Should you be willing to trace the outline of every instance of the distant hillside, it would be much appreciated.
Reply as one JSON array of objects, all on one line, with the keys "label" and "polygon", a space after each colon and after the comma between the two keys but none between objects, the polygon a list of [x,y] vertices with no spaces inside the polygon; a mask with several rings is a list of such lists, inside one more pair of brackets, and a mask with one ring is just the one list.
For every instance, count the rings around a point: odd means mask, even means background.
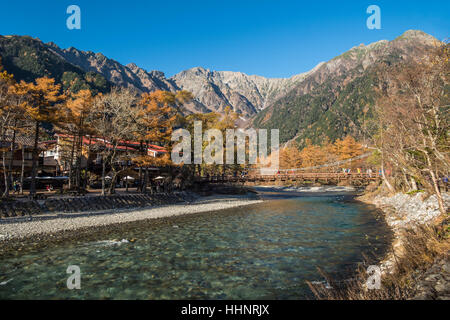
[{"label": "distant hillside", "polygon": [[323,64],[273,104],[259,113],[254,119],[253,126],[260,128],[280,128],[280,139],[283,143],[292,140],[297,140],[302,146],[307,138],[318,144],[326,137],[332,141],[349,134],[359,138],[363,135],[364,122],[371,118],[375,99],[374,87],[376,86],[378,79],[375,69],[382,62],[394,64],[407,59],[419,59],[425,56],[431,47],[441,44],[438,40],[420,31],[408,31],[393,41],[380,41],[367,46],[361,45],[350,50],[328,62]]},{"label": "distant hillside", "polygon": [[5,69],[16,75],[17,79],[29,81],[44,75],[51,76],[63,84],[65,88],[71,87],[77,90],[83,87],[89,87],[96,91],[108,90],[113,85],[133,88],[140,92],[150,92],[156,90],[178,91],[182,89],[190,91],[194,94],[195,98],[193,102],[185,106],[187,112],[207,112],[216,111],[221,112],[229,105],[246,120],[250,118],[287,92],[297,83],[305,78],[308,73],[298,75],[288,79],[270,79],[259,76],[249,76],[240,72],[218,71],[210,71],[200,67],[183,71],[171,78],[166,78],[162,71],[147,71],[132,63],[124,65],[99,53],[79,50],[75,48],[62,49],[52,42],[45,44],[39,40],[26,36],[0,36],[0,54],[3,58]]},{"label": "distant hillside", "polygon": [[114,60],[107,58],[102,54],[89,51],[82,51],[75,48],[61,49],[52,42],[46,45],[55,53],[67,61],[87,71],[99,73],[116,85],[134,88],[139,91],[144,92],[159,90],[177,91],[183,89],[194,93],[195,100],[185,107],[191,112],[208,112],[213,111],[222,112],[227,106],[231,106],[234,110],[240,113],[244,118],[248,119],[286,93],[294,84],[303,79],[308,74],[303,74],[287,79],[270,79],[259,76],[249,76],[240,72],[218,71],[211,71],[198,67],[183,71],[170,78],[166,78],[162,71],[152,71],[148,72],[132,63],[125,66]]},{"label": "distant hillside", "polygon": [[382,61],[394,64],[406,59],[418,59],[426,55],[428,50],[439,43],[435,38],[420,31],[409,30],[393,41],[380,41],[366,46],[360,45],[327,62],[318,64],[313,70],[285,79],[273,79],[231,71],[212,71],[199,67],[183,71],[168,79],[161,71],[147,71],[133,64],[124,65],[99,53],[79,50],[75,48],[62,49],[53,43],[44,44],[40,40],[25,36],[0,36],[0,53],[5,69],[15,75],[16,79],[30,81],[45,75],[53,77],[67,89],[78,90],[82,88],[90,88],[96,92],[108,91],[112,85],[133,88],[139,92],[148,92],[156,90],[176,91],[183,89],[192,92],[195,98],[193,102],[185,106],[184,113],[199,112],[203,113],[213,111],[222,112],[228,105],[241,115],[241,125],[259,128],[279,128],[281,142],[296,140],[302,145],[307,137],[315,143],[319,143],[326,137],[333,141],[348,134],[360,138],[365,121],[371,117],[375,97],[374,90],[378,78],[375,70]]},{"label": "distant hillside", "polygon": [[12,73],[17,81],[24,80],[29,82],[34,80],[39,77],[48,76],[54,78],[57,82],[62,84],[64,90],[69,89],[76,91],[81,89],[88,88],[96,92],[105,92],[110,90],[111,84],[101,75],[95,72],[88,72],[77,66],[72,64],[63,58],[53,53],[48,46],[44,44],[40,41],[26,36],[0,36],[0,55],[4,68],[10,73]]}]

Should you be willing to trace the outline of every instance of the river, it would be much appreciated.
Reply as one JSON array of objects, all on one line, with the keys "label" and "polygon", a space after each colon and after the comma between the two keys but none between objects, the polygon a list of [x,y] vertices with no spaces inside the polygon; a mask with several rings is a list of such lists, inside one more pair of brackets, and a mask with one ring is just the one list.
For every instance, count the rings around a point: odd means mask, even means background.
[{"label": "river", "polygon": [[[304,281],[322,281],[317,267],[341,279],[349,277],[364,254],[382,255],[389,243],[390,232],[374,207],[355,201],[348,195],[301,195],[275,192],[263,195],[268,201],[254,205],[219,211],[168,218],[164,224],[136,223],[125,229],[112,229],[107,234],[99,233],[95,240],[78,240],[49,246],[44,249],[25,251],[2,258],[0,266],[0,299],[7,299],[313,299],[312,294]],[[69,265],[79,266],[81,271],[81,290],[69,290],[65,284],[69,276],[66,272]]]}]

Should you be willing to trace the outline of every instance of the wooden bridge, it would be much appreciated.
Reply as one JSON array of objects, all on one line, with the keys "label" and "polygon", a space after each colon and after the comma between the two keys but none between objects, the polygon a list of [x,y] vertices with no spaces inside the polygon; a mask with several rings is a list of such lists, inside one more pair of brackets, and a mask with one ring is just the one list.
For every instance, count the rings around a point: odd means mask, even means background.
[{"label": "wooden bridge", "polygon": [[380,178],[377,174],[373,173],[372,174],[366,173],[345,173],[341,172],[337,173],[329,172],[317,172],[313,173],[303,172],[296,172],[292,173],[282,173],[271,175],[252,174],[235,176],[230,175],[203,176],[198,178],[198,182],[223,183],[269,183],[279,182],[305,184],[312,183],[335,184],[342,182],[346,182],[355,185],[365,185]]}]

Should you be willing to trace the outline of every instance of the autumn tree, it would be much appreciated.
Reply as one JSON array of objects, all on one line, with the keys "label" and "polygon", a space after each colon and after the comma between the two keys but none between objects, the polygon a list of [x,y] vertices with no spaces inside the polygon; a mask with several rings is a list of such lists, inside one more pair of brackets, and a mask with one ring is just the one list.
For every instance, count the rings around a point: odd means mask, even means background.
[{"label": "autumn tree", "polygon": [[123,88],[114,88],[111,92],[103,95],[99,95],[94,102],[94,112],[90,113],[90,120],[94,129],[95,127],[95,135],[101,139],[102,143],[96,145],[96,149],[102,157],[102,195],[106,195],[105,181],[106,169],[109,165],[112,175],[109,190],[110,195],[115,192],[114,187],[119,174],[126,169],[119,165],[119,162],[123,161],[127,162],[131,159],[132,155],[126,152],[119,152],[120,145],[123,141],[132,139],[137,130],[138,111],[135,106],[137,101],[135,93],[129,89]]},{"label": "autumn tree", "polygon": [[449,176],[450,160],[449,156],[450,146],[448,135],[449,129],[449,108],[450,104],[449,91],[449,77],[450,72],[449,61],[449,45],[445,44],[433,49],[427,57],[419,61],[410,61],[394,66],[386,66],[381,70],[382,80],[378,91],[380,96],[377,102],[378,126],[377,144],[383,157],[398,171],[404,173],[423,186],[431,193],[437,195],[440,211],[444,213],[445,209],[439,184],[440,177]]},{"label": "autumn tree", "polygon": [[[180,91],[176,93],[158,90],[150,93],[143,93],[138,103],[137,119],[137,125],[134,135],[140,143],[141,154],[132,160],[137,163],[140,169],[140,179],[141,183],[140,187],[141,191],[145,191],[148,178],[147,170],[144,171],[144,177],[142,177],[142,168],[146,168],[153,165],[162,166],[170,164],[171,139],[174,127],[177,121],[179,112],[179,107],[193,99],[192,94],[186,91]],[[166,155],[162,157],[153,157],[147,153],[149,144],[154,144],[162,146],[168,151]]]},{"label": "autumn tree", "polygon": [[[229,129],[237,129],[236,122],[239,116],[230,106],[226,106],[224,110],[223,114],[216,118],[214,122],[211,125],[211,129],[218,129],[221,133],[223,137],[226,137],[226,131]],[[223,175],[228,170],[234,173],[237,173],[241,166],[237,162],[237,141],[233,144],[234,160],[233,164],[226,162],[227,147],[225,139],[223,139],[223,146],[222,144],[223,152],[223,163],[219,169],[217,165],[212,165],[213,172],[221,172]],[[245,143],[246,160],[248,158],[249,142],[246,138]]]},{"label": "autumn tree", "polygon": [[293,142],[287,146],[280,151],[280,167],[286,169],[294,169],[299,168],[302,164],[302,159],[300,151],[297,142]]},{"label": "autumn tree", "polygon": [[353,168],[362,166],[363,161],[359,159],[351,160],[360,156],[364,153],[364,147],[351,136],[347,136],[343,139],[337,139],[332,147],[331,145],[330,148],[337,157],[338,160],[350,160],[350,164],[346,164],[345,166],[349,165]]},{"label": "autumn tree", "polygon": [[39,154],[39,140],[40,128],[42,123],[49,123],[53,124],[59,122],[61,117],[60,106],[59,108],[58,103],[65,99],[65,96],[60,94],[60,85],[55,84],[55,80],[47,77],[45,77],[36,79],[34,83],[26,83],[21,81],[16,93],[27,96],[27,103],[24,109],[26,114],[34,123],[34,142],[32,154],[32,167],[30,191],[30,195],[33,196],[36,192],[36,185],[37,165]]},{"label": "autumn tree", "polygon": [[326,154],[324,150],[318,145],[313,145],[311,141],[312,140],[306,139],[305,143],[306,145],[300,153],[301,160],[303,169],[304,168],[306,168],[318,166],[326,163]]},{"label": "autumn tree", "polygon": [[338,139],[334,144],[334,152],[338,157],[339,160],[345,160],[354,158],[361,155],[363,152],[363,148],[361,144],[357,142],[356,141],[352,136],[347,136],[342,140]]},{"label": "autumn tree", "polygon": [[[221,115],[216,112],[212,112],[204,114],[202,113],[197,113],[191,114],[186,117],[182,126],[190,132],[191,140],[191,146],[194,146],[194,126],[195,122],[200,122],[202,129],[201,135],[203,136],[206,131],[207,130],[214,127],[214,126],[219,120]],[[204,163],[198,164],[192,163],[191,167],[192,167],[191,173],[194,175],[197,173],[198,175],[202,175],[206,172],[206,167]],[[204,141],[202,141],[202,150],[201,148],[202,155],[207,143]],[[194,159],[194,148],[191,148],[191,159]]]},{"label": "autumn tree", "polygon": [[[9,147],[10,158],[6,167],[6,162],[5,153],[3,153],[3,164],[5,175],[5,188],[4,195],[7,196],[9,192],[9,187],[12,183],[12,173],[14,158],[14,154],[16,150],[17,140],[19,134],[22,138],[28,135],[31,124],[25,113],[25,108],[27,104],[26,97],[18,93],[18,85],[14,81],[9,87],[9,101],[8,106],[2,107],[2,111],[10,115],[9,124],[6,129],[8,137],[7,137],[10,142]],[[22,159],[21,182],[21,188],[23,184],[24,159]],[[22,145],[22,155],[24,152],[24,145]]]},{"label": "autumn tree", "polygon": [[334,170],[332,169],[336,167],[335,166],[331,166],[331,164],[335,163],[339,160],[339,156],[336,152],[336,145],[335,147],[336,141],[333,143],[331,142],[328,137],[325,137],[322,142],[321,147],[322,150],[325,158],[324,161],[326,164],[330,164],[328,168],[328,170]]},{"label": "autumn tree", "polygon": [[14,117],[15,112],[15,108],[13,107],[11,102],[12,96],[10,87],[14,84],[14,80],[12,75],[7,73],[0,64],[0,132],[2,140],[4,142],[5,135]]},{"label": "autumn tree", "polygon": [[69,173],[69,187],[72,180],[74,157],[76,154],[75,168],[76,188],[81,188],[81,165],[83,154],[83,139],[86,135],[90,135],[94,132],[94,128],[92,128],[91,123],[93,119],[92,115],[93,111],[94,98],[90,90],[85,89],[71,95],[71,99],[67,99],[64,121],[60,123],[60,128],[69,135],[71,142],[71,148],[69,164],[70,168]]},{"label": "autumn tree", "polygon": [[0,141],[5,143],[4,144],[1,149],[2,153],[2,159],[4,178],[5,184],[5,188],[3,196],[7,196],[9,192],[9,188],[10,182],[8,178],[8,173],[6,165],[6,154],[8,151],[8,149],[7,138],[8,131],[12,129],[16,120],[18,113],[16,106],[13,101],[13,96],[10,88],[14,82],[13,76],[4,71],[0,63]]},{"label": "autumn tree", "polygon": [[[236,121],[239,115],[229,107],[226,107],[223,114],[215,112],[204,114],[196,113],[198,114],[192,114],[186,117],[186,122],[185,127],[191,134],[191,145],[194,145],[194,124],[197,122],[201,122],[202,131],[201,134],[203,138],[206,131],[213,129],[219,130],[223,138],[226,137],[226,133],[227,129],[236,129]],[[238,171],[241,167],[241,166],[237,164],[237,156],[236,158],[237,149],[236,142],[234,145],[234,158],[235,160],[233,164],[226,164],[226,158],[227,148],[225,139],[223,139],[222,147],[223,155],[222,164],[207,164],[202,161],[202,164],[193,164],[193,173],[197,172],[200,175],[208,174],[212,175],[222,173],[220,174],[225,174],[227,170],[234,173]],[[210,143],[206,139],[202,139],[202,156],[205,150],[205,149]],[[246,138],[246,153],[248,150],[248,145],[249,143]],[[194,155],[192,152],[191,159],[194,159]]]},{"label": "autumn tree", "polygon": [[[0,65],[0,140],[5,142],[2,151],[2,161],[5,185],[4,196],[8,196],[10,187],[12,183],[12,170],[14,158],[14,154],[16,150],[16,144],[17,135],[19,134],[23,137],[27,131],[29,123],[25,113],[26,97],[20,93],[20,85],[15,82],[13,76],[2,69],[1,63]],[[21,183],[21,187],[23,184],[24,160],[22,158]],[[8,162],[6,156],[7,151],[10,155]],[[22,146],[22,151],[24,151],[24,146]]]}]

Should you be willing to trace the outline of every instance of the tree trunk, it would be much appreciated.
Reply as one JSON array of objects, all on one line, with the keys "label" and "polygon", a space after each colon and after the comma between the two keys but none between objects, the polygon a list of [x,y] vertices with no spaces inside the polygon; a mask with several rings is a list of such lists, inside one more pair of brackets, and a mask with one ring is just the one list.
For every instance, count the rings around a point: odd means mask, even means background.
[{"label": "tree trunk", "polygon": [[110,194],[110,195],[115,193],[115,187],[117,176],[117,172],[114,166],[112,164],[111,169],[112,175],[110,185],[108,189],[108,194]]},{"label": "tree trunk", "polygon": [[35,133],[34,144],[32,154],[32,164],[31,175],[30,192],[30,196],[34,196],[36,193],[36,185],[37,165],[39,153],[38,147],[39,137],[39,130],[40,124],[37,120],[36,122]]},{"label": "tree trunk", "polygon": [[83,136],[79,135],[77,145],[77,152],[76,171],[76,186],[77,190],[80,190],[81,186],[81,171],[82,151],[82,137]]},{"label": "tree trunk", "polygon": [[148,176],[148,172],[147,168],[145,168],[144,175],[144,179],[142,191],[143,193],[147,193],[147,186]]},{"label": "tree trunk", "polygon": [[388,180],[385,174],[384,170],[384,166],[382,164],[381,168],[381,172],[383,181],[386,185],[389,190],[389,191],[394,192],[394,189]]},{"label": "tree trunk", "polygon": [[74,156],[75,142],[75,138],[73,138],[73,140],[71,150],[71,155],[69,165],[69,180],[68,187],[70,191],[72,187],[72,182],[73,176],[72,171],[73,173],[73,162]]},{"label": "tree trunk", "polygon": [[[13,134],[11,146],[10,150],[11,154],[10,160],[8,166],[8,180],[7,178],[8,184],[8,188],[5,189],[5,192],[8,197],[9,193],[9,186],[12,185],[13,181],[12,180],[12,169],[13,165],[15,148],[16,134],[16,130],[13,130]],[[17,124],[15,120],[14,126],[15,128]]]},{"label": "tree trunk", "polygon": [[441,192],[439,188],[438,181],[433,171],[431,170],[430,169],[430,173],[432,180],[434,189],[437,199],[439,205],[439,209],[442,214],[444,214],[446,213],[444,204]]},{"label": "tree trunk", "polygon": [[[142,192],[143,188],[143,177],[142,168],[140,165],[139,170],[139,180],[137,189],[138,192]],[[139,152],[143,157],[143,142],[144,141],[140,140]]]},{"label": "tree trunk", "polygon": [[394,192],[394,189],[386,177],[384,167],[384,151],[381,151],[381,173],[383,181],[389,190],[390,192]]},{"label": "tree trunk", "polygon": [[143,183],[142,176],[142,167],[139,167],[139,177],[137,189],[139,189],[136,191],[141,192],[142,192],[142,187]]},{"label": "tree trunk", "polygon": [[115,193],[115,183],[117,175],[114,171],[112,178],[111,176],[111,180],[109,188],[108,193],[110,195],[111,195]]},{"label": "tree trunk", "polygon": [[21,170],[20,187],[20,192],[22,196],[23,194],[23,187],[24,179],[25,161],[25,145],[22,145],[22,159]]},{"label": "tree trunk", "polygon": [[412,190],[416,191],[417,190],[418,190],[417,184],[415,179],[413,178],[415,177],[411,177],[410,180],[412,188]]},{"label": "tree trunk", "polygon": [[428,169],[432,182],[433,189],[438,201],[439,209],[442,214],[446,214],[445,209],[443,201],[441,192],[440,192],[438,180],[433,170],[433,166],[429,155],[425,150],[424,154],[427,161]]},{"label": "tree trunk", "polygon": [[412,187],[409,181],[406,173],[405,170],[402,170],[403,177],[405,186],[404,190],[408,191],[407,192],[412,190]]},{"label": "tree trunk", "polygon": [[2,156],[2,163],[3,167],[4,177],[5,188],[3,193],[3,197],[7,197],[9,194],[9,187],[8,174],[6,166],[6,153],[3,149]]},{"label": "tree trunk", "polygon": [[100,195],[105,196],[105,179],[106,163],[106,159],[105,161],[104,156],[102,156],[102,194]]}]

